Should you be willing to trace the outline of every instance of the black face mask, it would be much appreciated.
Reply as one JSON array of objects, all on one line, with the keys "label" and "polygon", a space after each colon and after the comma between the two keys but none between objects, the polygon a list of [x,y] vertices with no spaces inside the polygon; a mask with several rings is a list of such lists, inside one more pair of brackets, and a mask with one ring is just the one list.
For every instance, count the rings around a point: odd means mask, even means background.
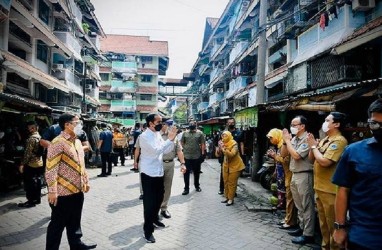
[{"label": "black face mask", "polygon": [[233,130],[234,128],[235,130],[235,125],[229,125],[229,127],[228,125],[229,129]]},{"label": "black face mask", "polygon": [[157,124],[156,126],[155,124],[155,128],[154,126],[155,131],[160,131],[161,130],[163,125],[161,124]]},{"label": "black face mask", "polygon": [[190,125],[189,128],[191,130],[195,130],[196,128],[196,126],[194,125]]},{"label": "black face mask", "polygon": [[379,144],[382,144],[382,129],[380,128],[376,130],[371,130],[372,133],[374,138],[376,139]]}]

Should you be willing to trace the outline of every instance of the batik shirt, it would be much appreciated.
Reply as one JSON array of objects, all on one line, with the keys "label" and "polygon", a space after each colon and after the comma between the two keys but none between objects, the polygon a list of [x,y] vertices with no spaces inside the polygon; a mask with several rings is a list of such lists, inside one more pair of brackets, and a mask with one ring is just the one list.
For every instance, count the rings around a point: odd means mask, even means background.
[{"label": "batik shirt", "polygon": [[84,153],[80,140],[73,138],[67,133],[64,130],[60,135],[56,137],[48,148],[46,172],[45,175],[49,193],[56,193],[60,196],[65,196],[77,193],[82,192],[84,185],[88,183],[88,178],[85,170]]}]

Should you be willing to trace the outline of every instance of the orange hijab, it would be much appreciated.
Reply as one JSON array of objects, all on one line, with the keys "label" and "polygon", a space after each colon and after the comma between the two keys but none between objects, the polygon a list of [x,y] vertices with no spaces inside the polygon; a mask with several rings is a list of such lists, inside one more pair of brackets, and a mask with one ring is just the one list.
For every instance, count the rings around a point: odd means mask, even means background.
[{"label": "orange hijab", "polygon": [[237,144],[235,140],[234,140],[232,135],[229,131],[225,131],[221,134],[224,135],[228,136],[223,140],[223,139],[222,137],[222,142],[223,142],[225,147],[230,149],[231,148],[236,144]]},{"label": "orange hijab", "polygon": [[272,129],[268,132],[267,137],[271,137],[275,140],[273,141],[276,142],[277,148],[281,148],[283,143],[282,132],[282,130],[274,128],[275,129]]}]

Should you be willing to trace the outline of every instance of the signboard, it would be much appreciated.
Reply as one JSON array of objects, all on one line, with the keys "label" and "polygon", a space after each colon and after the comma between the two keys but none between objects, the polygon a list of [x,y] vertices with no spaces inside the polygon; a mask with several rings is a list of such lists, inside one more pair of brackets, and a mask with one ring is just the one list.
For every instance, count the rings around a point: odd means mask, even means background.
[{"label": "signboard", "polygon": [[245,128],[252,127],[257,127],[258,121],[258,108],[256,107],[252,107],[242,110],[241,110],[235,113],[234,117],[235,117],[237,127],[241,127]]}]

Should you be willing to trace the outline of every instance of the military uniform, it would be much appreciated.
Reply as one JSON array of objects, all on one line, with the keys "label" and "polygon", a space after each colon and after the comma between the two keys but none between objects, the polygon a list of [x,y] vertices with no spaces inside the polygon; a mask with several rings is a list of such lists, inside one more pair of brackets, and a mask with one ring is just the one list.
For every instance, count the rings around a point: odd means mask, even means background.
[{"label": "military uniform", "polygon": [[336,134],[329,137],[328,136],[321,140],[317,148],[323,156],[325,158],[330,160],[334,163],[328,167],[322,167],[316,160],[314,163],[314,187],[316,194],[316,202],[318,211],[320,226],[322,237],[322,249],[340,249],[335,243],[332,236],[334,231],[333,224],[335,220],[335,211],[334,204],[335,206],[336,186],[330,182],[335,171],[338,162],[347,144],[347,140],[339,133]]}]

